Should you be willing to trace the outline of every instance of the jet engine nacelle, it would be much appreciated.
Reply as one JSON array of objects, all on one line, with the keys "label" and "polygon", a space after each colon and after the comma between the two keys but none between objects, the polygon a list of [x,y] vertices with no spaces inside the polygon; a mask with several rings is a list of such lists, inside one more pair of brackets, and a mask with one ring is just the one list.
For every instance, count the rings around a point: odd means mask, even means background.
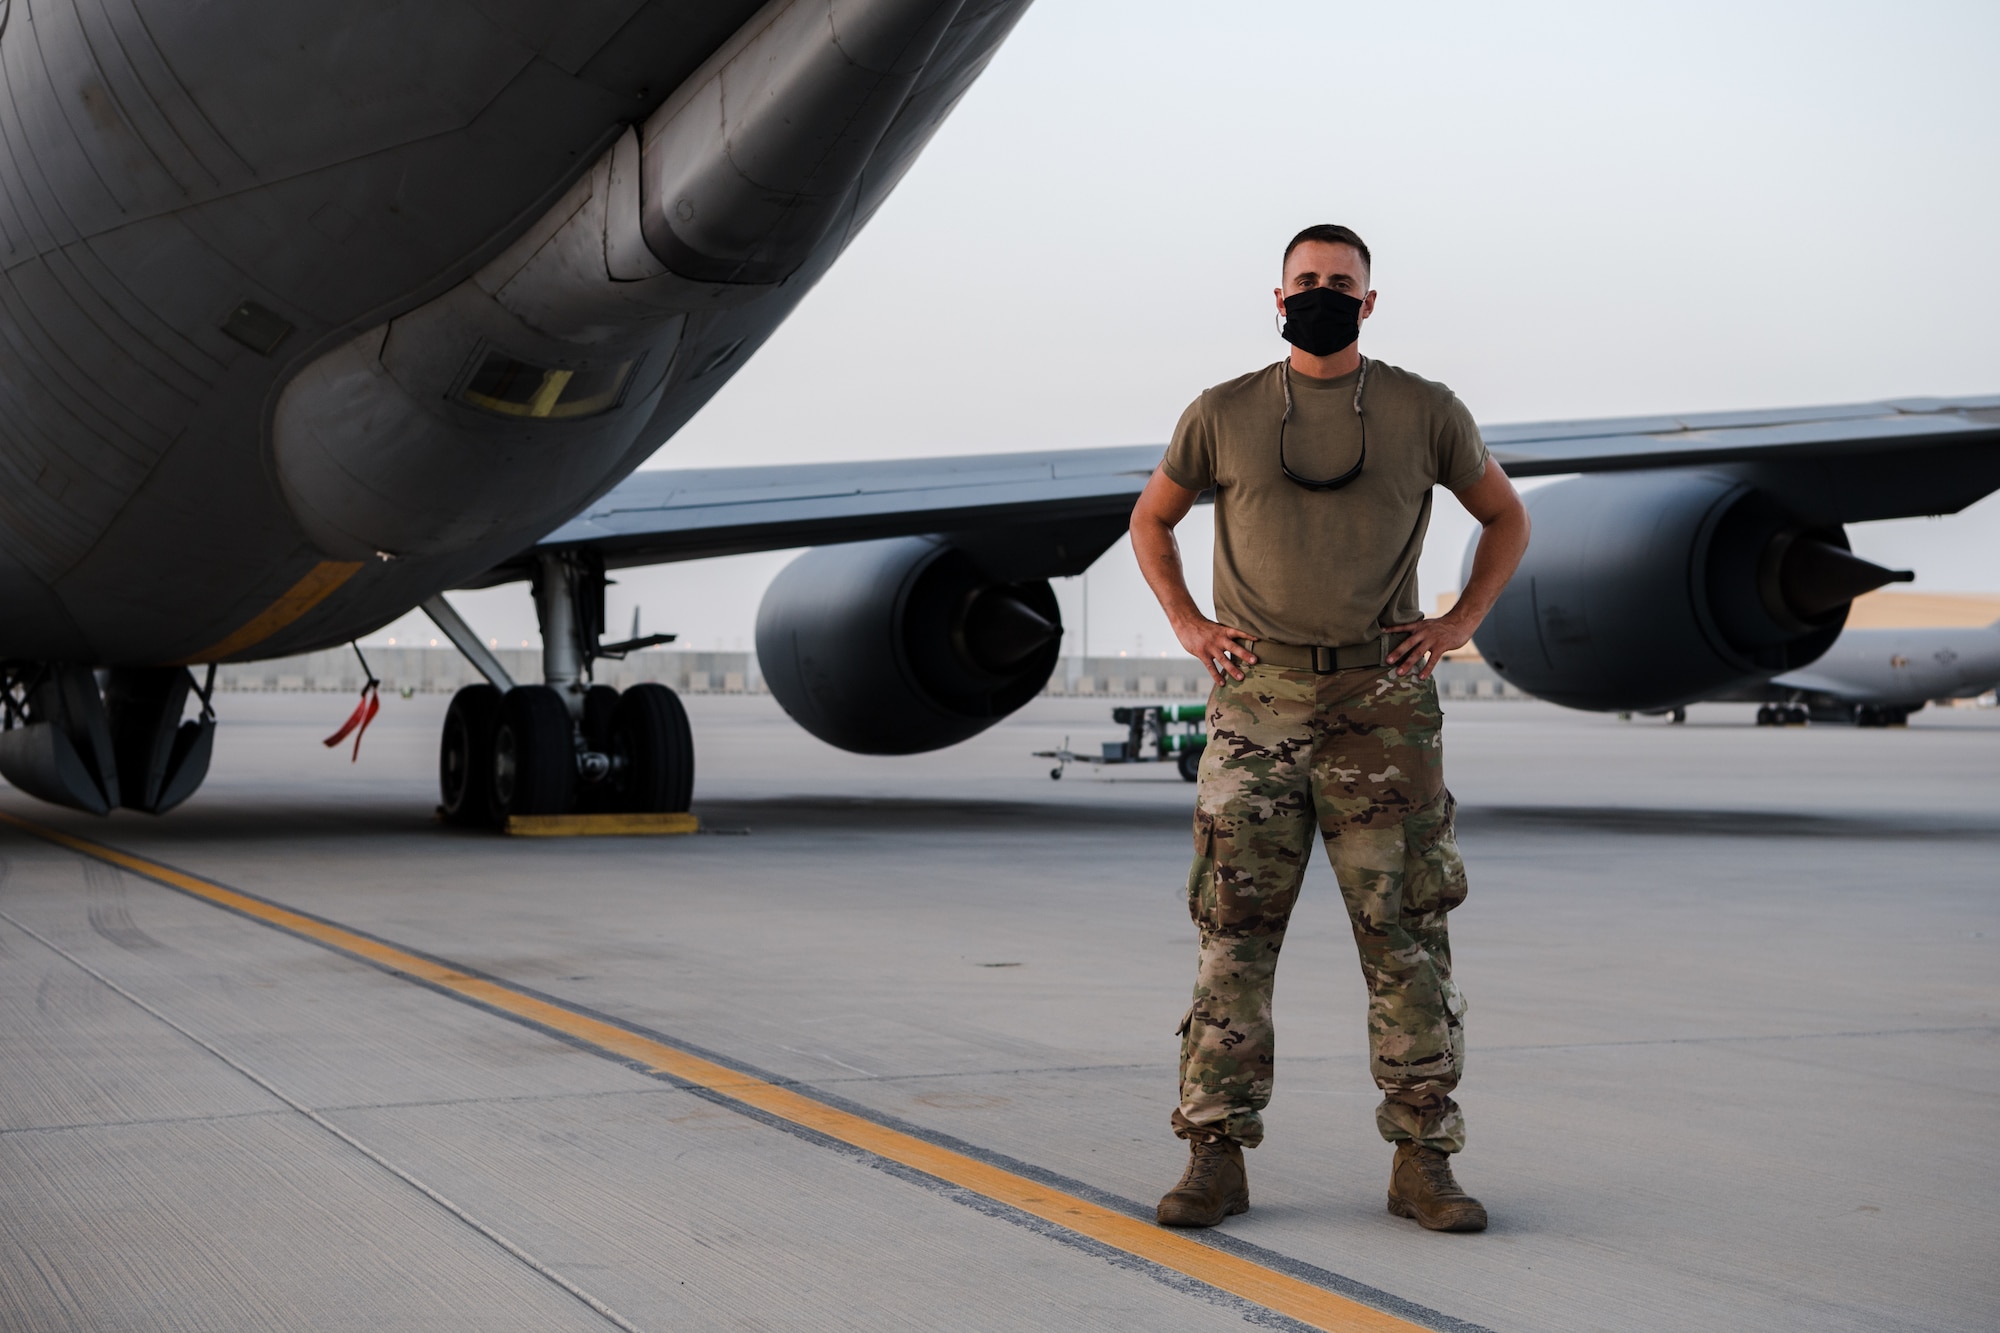
[{"label": "jet engine nacelle", "polygon": [[933,750],[968,739],[1022,706],[1046,685],[1060,653],[1061,623],[1056,597],[1046,580],[1009,583],[990,578],[967,553],[938,538],[900,538],[811,549],[787,566],[770,585],[760,606],[755,635],[760,664],[771,693],[801,726],[830,745],[861,754],[905,754]]},{"label": "jet engine nacelle", "polygon": [[1649,471],[1589,475],[1538,489],[1525,496],[1533,522],[1533,542],[1519,570],[1474,639],[1481,652],[1503,679],[1539,697],[1579,709],[1648,711],[1672,708],[1808,664],[1825,652],[1839,635],[1853,597],[1887,582],[1911,578],[1854,557],[1842,528],[1801,518],[1776,496],[1727,474]]}]

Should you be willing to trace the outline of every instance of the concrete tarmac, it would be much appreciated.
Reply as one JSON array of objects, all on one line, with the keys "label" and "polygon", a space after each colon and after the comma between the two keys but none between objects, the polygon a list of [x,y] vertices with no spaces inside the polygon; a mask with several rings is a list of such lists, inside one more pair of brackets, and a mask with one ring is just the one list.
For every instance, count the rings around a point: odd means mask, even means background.
[{"label": "concrete tarmac", "polygon": [[[1360,979],[1331,873],[1316,863],[1289,937],[1276,1005],[1281,1057],[1267,1143],[1250,1156],[1253,1208],[1201,1242],[1437,1328],[1938,1330],[2000,1327],[2000,872],[2000,714],[1929,710],[1905,730],[1755,729],[1739,707],[1697,708],[1682,728],[1501,701],[1452,707],[1446,756],[1473,893],[1452,918],[1456,967],[1471,1004],[1461,1180],[1494,1215],[1485,1235],[1431,1235],[1383,1210],[1390,1152],[1373,1130]],[[561,1027],[535,1026],[17,829],[0,831],[0,1328],[1192,1329],[1298,1325],[1259,1306],[786,1120],[597,1052]],[[714,836],[529,841],[448,831],[430,822],[441,698],[389,699],[355,763],[318,745],[348,711],[333,695],[223,696],[215,773],[196,800],[167,818],[74,816],[0,790],[0,809],[232,888],[585,1014],[626,1025],[1109,1209],[1144,1217],[1184,1161],[1166,1125],[1194,954],[1184,895],[1191,791],[1167,766],[1048,774],[1030,750],[1116,738],[1105,701],[1047,699],[953,752],[895,760],[846,756],[805,736],[766,697],[694,697],[699,812]]]}]

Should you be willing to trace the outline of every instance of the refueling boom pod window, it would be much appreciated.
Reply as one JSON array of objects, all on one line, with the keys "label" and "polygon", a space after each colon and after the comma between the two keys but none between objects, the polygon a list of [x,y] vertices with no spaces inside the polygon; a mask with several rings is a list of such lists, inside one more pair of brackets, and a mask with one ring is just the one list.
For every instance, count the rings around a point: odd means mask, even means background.
[{"label": "refueling boom pod window", "polygon": [[599,415],[619,406],[634,363],[630,360],[594,367],[550,367],[530,363],[495,349],[483,348],[456,396],[467,405],[495,415],[530,419],[571,420]]}]

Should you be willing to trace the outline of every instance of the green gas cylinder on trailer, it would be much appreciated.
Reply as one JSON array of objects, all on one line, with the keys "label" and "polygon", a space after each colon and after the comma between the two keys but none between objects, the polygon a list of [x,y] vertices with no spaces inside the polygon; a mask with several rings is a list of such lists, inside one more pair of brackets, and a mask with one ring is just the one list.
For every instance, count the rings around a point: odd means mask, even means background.
[{"label": "green gas cylinder on trailer", "polygon": [[1127,728],[1125,740],[1104,742],[1099,753],[1080,753],[1069,749],[1067,740],[1060,750],[1034,751],[1035,756],[1057,759],[1057,766],[1050,773],[1051,778],[1059,779],[1068,763],[1083,762],[1093,765],[1157,762],[1174,762],[1183,780],[1197,781],[1199,764],[1208,740],[1201,726],[1206,720],[1206,704],[1118,706],[1112,710],[1112,721]]}]

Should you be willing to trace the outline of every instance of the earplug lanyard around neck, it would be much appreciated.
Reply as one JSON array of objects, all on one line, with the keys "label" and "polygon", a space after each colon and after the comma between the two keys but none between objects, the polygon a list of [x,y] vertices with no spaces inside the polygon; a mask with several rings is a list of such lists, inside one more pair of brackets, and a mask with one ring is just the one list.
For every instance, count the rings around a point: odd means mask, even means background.
[{"label": "earplug lanyard around neck", "polygon": [[1362,472],[1366,457],[1366,422],[1362,407],[1362,397],[1369,362],[1363,356],[1360,361],[1354,401],[1354,410],[1361,427],[1361,454],[1352,468],[1337,477],[1325,479],[1313,479],[1302,476],[1291,469],[1285,457],[1285,432],[1293,406],[1289,383],[1290,377],[1289,357],[1280,363],[1285,404],[1284,415],[1281,419],[1278,447],[1280,465],[1285,477],[1299,486],[1316,491],[1329,491],[1341,489],[1356,479]]}]

